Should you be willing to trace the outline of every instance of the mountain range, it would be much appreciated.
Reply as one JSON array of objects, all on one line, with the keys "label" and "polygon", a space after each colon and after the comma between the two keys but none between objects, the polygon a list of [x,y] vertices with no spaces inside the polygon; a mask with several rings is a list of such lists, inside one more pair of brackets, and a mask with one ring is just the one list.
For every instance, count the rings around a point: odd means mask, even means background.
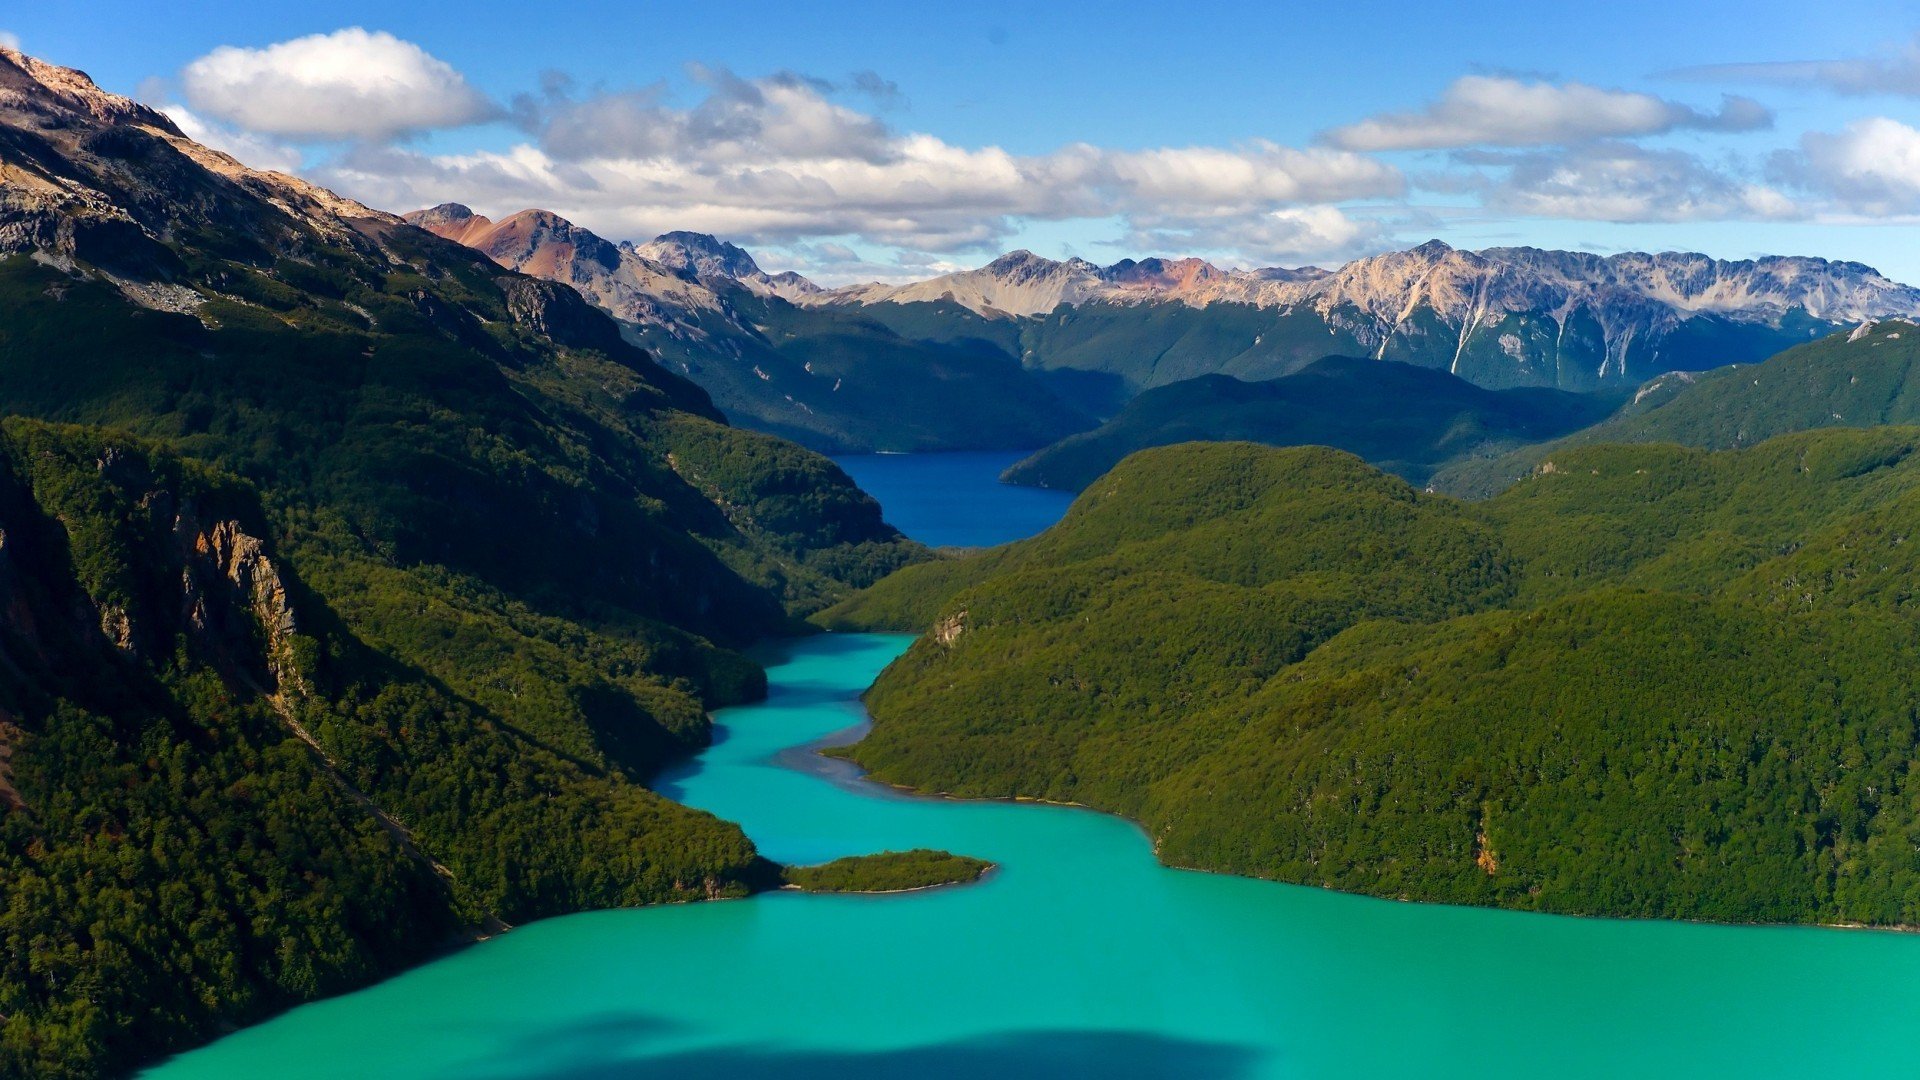
[{"label": "mountain range", "polygon": [[[670,233],[643,245],[611,244],[542,211],[525,211],[495,225],[456,205],[409,214],[414,223],[474,245],[510,267],[571,283],[626,324],[636,339],[709,389],[730,417],[828,449],[931,449],[1033,446],[1112,415],[1142,390],[1208,374],[1258,381],[1290,374],[1327,355],[1350,355],[1440,369],[1487,389],[1539,386],[1578,391],[1625,391],[1656,375],[1758,361],[1782,349],[1875,319],[1920,316],[1920,292],[1861,264],[1798,256],[1723,261],[1692,253],[1598,255],[1527,248],[1456,249],[1438,241],[1351,262],[1337,269],[1223,269],[1197,258],[1128,260],[1105,266],[1014,251],[979,268],[917,282],[823,288],[793,273],[768,275],[744,249],[700,234]],[[881,395],[902,400],[894,415],[877,416],[864,404]]]}]

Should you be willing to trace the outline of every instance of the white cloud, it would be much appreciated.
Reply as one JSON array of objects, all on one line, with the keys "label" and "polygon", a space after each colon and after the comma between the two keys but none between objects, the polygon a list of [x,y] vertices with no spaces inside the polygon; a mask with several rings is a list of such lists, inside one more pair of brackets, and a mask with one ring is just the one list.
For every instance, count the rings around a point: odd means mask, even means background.
[{"label": "white cloud", "polygon": [[229,155],[251,168],[293,173],[302,165],[302,154],[296,149],[267,138],[208,121],[182,106],[175,104],[159,105],[159,110],[170,118],[187,137],[201,144]]},{"label": "white cloud", "polygon": [[832,241],[794,242],[754,249],[755,260],[771,274],[790,269],[803,273],[817,284],[830,287],[880,281],[916,281],[973,268],[971,264],[941,257],[930,253],[904,249],[893,250],[883,258],[867,257],[843,244]]},{"label": "white cloud", "polygon": [[616,238],[646,236],[673,228],[697,229],[763,245],[816,237],[856,237],[868,243],[931,253],[992,246],[1015,230],[1017,221],[1147,217],[1195,222],[1254,217],[1277,209],[1401,194],[1405,183],[1393,167],[1359,154],[1327,148],[1296,149],[1258,141],[1235,147],[1187,147],[1116,151],[1079,143],[1039,155],[1016,155],[997,147],[963,148],[928,134],[895,131],[875,118],[829,100],[825,83],[788,74],[747,81],[721,71],[700,71],[707,95],[689,108],[670,105],[661,90],[573,98],[560,91],[515,105],[531,140],[503,151],[434,156],[396,147],[357,147],[314,176],[370,204],[405,210],[455,198],[491,214],[540,205]]},{"label": "white cloud", "polygon": [[1355,217],[1334,206],[1318,205],[1282,209],[1199,222],[1140,220],[1125,242],[1135,251],[1196,252],[1232,252],[1260,264],[1301,265],[1311,263],[1338,264],[1388,247],[1390,227],[1374,218]]},{"label": "white cloud", "polygon": [[825,83],[785,72],[758,80],[745,80],[725,70],[694,66],[689,73],[708,93],[693,108],[677,109],[667,104],[664,88],[597,94],[578,101],[556,91],[541,99],[521,98],[514,104],[520,119],[551,155],[568,159],[643,158],[664,155],[695,155],[712,162],[742,163],[793,158],[883,160],[890,156],[891,135],[882,121],[827,100]]},{"label": "white cloud", "polygon": [[17,34],[4,30],[0,30],[0,47],[17,51],[21,50],[21,41]]},{"label": "white cloud", "polygon": [[411,43],[387,34],[354,27],[295,39],[261,48],[221,47],[190,63],[180,74],[188,105],[197,111],[255,133],[299,139],[385,139],[427,129],[475,123],[498,115],[500,111],[455,69]]},{"label": "white cloud", "polygon": [[1525,216],[1629,223],[1722,220],[1780,220],[1803,216],[1803,209],[1779,190],[1711,167],[1692,155],[1679,150],[1653,150],[1621,142],[1603,142],[1561,151],[1513,153],[1478,152],[1456,155],[1462,163],[1490,167],[1504,175],[1481,178],[1480,195],[1488,209]]},{"label": "white cloud", "polygon": [[1772,170],[1778,178],[1832,200],[1837,209],[1874,218],[1920,213],[1920,130],[1899,121],[1882,116],[1852,122],[1838,133],[1809,132],[1802,137],[1800,151],[1776,154]]},{"label": "white cloud", "polygon": [[1688,68],[1669,73],[1675,77],[1702,81],[1820,86],[1841,94],[1858,96],[1877,95],[1920,97],[1920,40],[1915,40],[1897,51],[1876,56],[1846,58],[1833,60],[1720,64]]},{"label": "white cloud", "polygon": [[1580,83],[1552,83],[1499,76],[1472,75],[1457,79],[1437,100],[1418,112],[1381,115],[1327,132],[1323,137],[1329,144],[1350,150],[1371,151],[1459,148],[1477,146],[1532,146],[1661,134],[1683,128],[1725,131],[1748,131],[1771,126],[1772,114],[1752,99],[1728,96],[1718,112],[1703,112],[1686,105],[1642,93],[1606,89]]}]

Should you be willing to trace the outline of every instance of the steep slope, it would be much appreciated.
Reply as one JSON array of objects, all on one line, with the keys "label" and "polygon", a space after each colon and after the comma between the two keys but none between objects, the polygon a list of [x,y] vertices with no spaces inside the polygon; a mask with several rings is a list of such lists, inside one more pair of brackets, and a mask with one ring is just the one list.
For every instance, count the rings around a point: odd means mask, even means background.
[{"label": "steep slope", "polygon": [[1396,897],[1588,914],[1751,921],[1913,924],[1920,911],[1920,811],[1908,765],[1920,747],[1920,693],[1906,675],[1920,656],[1911,609],[1920,569],[1905,540],[1920,523],[1920,429],[1884,428],[1789,435],[1740,452],[1609,445],[1571,449],[1548,471],[1483,504],[1423,495],[1337,451],[1195,443],[1138,452],[1086,490],[1060,525],[1039,537],[970,559],[910,567],[820,617],[832,625],[931,627],[869,693],[874,732],[847,752],[883,780],[969,796],[1026,796],[1088,803],[1142,820],[1166,862]]},{"label": "steep slope", "polygon": [[88,1076],[117,1071],[276,1008],[376,978],[463,931],[589,907],[735,895],[764,883],[764,866],[738,828],[649,793],[640,781],[708,738],[707,708],[759,693],[764,676],[733,649],[925,553],[882,523],[877,507],[827,460],[771,438],[726,428],[700,388],[659,368],[573,290],[503,270],[474,252],[292,178],[252,171],[187,139],[162,115],[99,90],[83,75],[0,48],[0,407],[0,438],[0,694],[0,922],[10,946],[0,967],[0,1075]]},{"label": "steep slope", "polygon": [[[305,998],[344,989],[446,942],[465,920],[451,883],[392,816],[367,812],[364,794],[289,731],[296,701],[307,724],[330,718],[308,705],[311,607],[292,598],[298,588],[261,544],[261,513],[246,487],[107,435],[9,420],[0,429],[0,587],[9,599],[0,619],[0,740],[7,766],[0,792],[0,932],[14,944],[0,961],[0,1071],[16,1076],[91,1075]],[[735,838],[733,856],[709,863],[717,881],[736,882],[751,866],[751,848]]]},{"label": "steep slope", "polygon": [[1763,362],[1700,373],[1674,371],[1649,381],[1615,414],[1599,424],[1544,445],[1523,447],[1489,459],[1462,462],[1441,471],[1434,481],[1444,491],[1479,498],[1501,490],[1571,446],[1599,443],[1669,442],[1715,449],[1747,446],[1781,434],[1824,428],[1920,423],[1920,326],[1903,320],[1887,320],[1789,349]]},{"label": "steep slope", "polygon": [[1596,422],[1608,413],[1613,399],[1538,388],[1487,391],[1443,372],[1398,363],[1329,356],[1288,377],[1249,384],[1226,376],[1205,376],[1144,391],[1098,429],[1065,439],[1013,465],[1001,478],[1008,483],[1081,490],[1133,451],[1192,440],[1260,442],[1271,445],[1324,445],[1352,452],[1383,469],[1420,484],[1442,463],[1468,455],[1492,455],[1518,444],[1539,442]]},{"label": "steep slope", "polygon": [[671,232],[643,245],[613,244],[546,211],[528,210],[494,223],[454,203],[408,214],[408,221],[477,249],[505,267],[569,285],[624,323],[630,340],[649,349],[662,363],[704,386],[731,420],[826,451],[918,451],[1039,446],[1091,424],[1030,375],[1004,349],[968,340],[932,340],[908,337],[850,307],[797,307],[789,301],[808,301],[822,291],[796,274],[767,275],[743,249],[702,234]]}]

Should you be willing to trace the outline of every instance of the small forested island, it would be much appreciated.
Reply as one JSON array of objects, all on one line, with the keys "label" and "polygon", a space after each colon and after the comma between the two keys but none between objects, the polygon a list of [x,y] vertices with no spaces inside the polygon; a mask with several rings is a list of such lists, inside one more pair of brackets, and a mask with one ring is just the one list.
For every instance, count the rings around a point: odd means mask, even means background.
[{"label": "small forested island", "polygon": [[810,892],[833,893],[897,893],[976,881],[994,867],[989,861],[933,849],[913,849],[845,857],[815,866],[789,866],[782,869],[784,886]]},{"label": "small forested island", "polygon": [[971,797],[1024,796],[1085,803],[1142,821],[1166,863],[1387,896],[1569,913],[1757,922],[1912,925],[1920,918],[1920,792],[1909,767],[1920,753],[1920,624],[1920,428],[1800,432],[1734,452],[1656,445],[1564,447],[1525,481],[1480,504],[1425,494],[1341,451],[1193,443],[1136,453],[1092,485],[1049,533],[979,555],[907,568],[817,617],[827,627],[927,630],[867,694],[875,728],[846,753],[884,781]]}]

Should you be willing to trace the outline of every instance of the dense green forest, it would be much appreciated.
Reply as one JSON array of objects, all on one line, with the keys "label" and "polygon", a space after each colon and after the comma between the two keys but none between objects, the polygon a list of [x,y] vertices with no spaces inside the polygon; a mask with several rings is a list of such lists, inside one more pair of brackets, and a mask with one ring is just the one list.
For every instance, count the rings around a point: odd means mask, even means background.
[{"label": "dense green forest", "polygon": [[699,388],[661,369],[570,289],[503,271],[477,254],[282,175],[254,173],[185,139],[165,116],[94,89],[83,76],[5,55],[0,71],[0,417],[0,729],[0,1075],[87,1076],[117,1072],[290,1004],[367,982],[475,930],[590,907],[734,895],[779,882],[738,828],[649,792],[641,782],[663,762],[706,743],[709,708],[763,693],[764,674],[734,650],[926,553],[880,521],[879,508],[826,459],[773,438],[728,428]]},{"label": "dense green forest", "polygon": [[1780,434],[1826,428],[1920,423],[1920,325],[1888,319],[1861,330],[1833,334],[1784,351],[1760,363],[1735,365],[1702,372],[1671,372],[1646,383],[1613,417],[1554,441],[1454,462],[1440,469],[1432,479],[1435,489],[1465,497],[1483,497],[1500,491],[1566,447],[1602,443],[1669,442],[1715,449],[1749,446]]},{"label": "dense green forest", "polygon": [[809,892],[866,893],[896,892],[976,881],[994,865],[985,860],[928,849],[914,849],[902,852],[889,851],[875,854],[846,857],[815,866],[790,866],[783,869],[782,876],[786,884]]},{"label": "dense green forest", "polygon": [[1912,606],[1919,593],[1920,429],[1881,428],[1786,435],[1740,451],[1707,452],[1666,445],[1568,447],[1502,496],[1477,504],[1424,494],[1338,451],[1195,443],[1138,453],[1088,488],[1054,530],[978,556],[910,567],[818,617],[838,628],[931,628],[869,692],[875,729],[848,753],[883,780],[970,796],[1030,796],[1091,804],[1142,820],[1166,862],[1383,895],[1576,913],[1791,922],[1920,923],[1920,793],[1908,775],[1920,752],[1920,693],[1907,674],[1920,659]]},{"label": "dense green forest", "polygon": [[1329,355],[1288,376],[1261,382],[1244,382],[1226,375],[1209,375],[1146,390],[1099,428],[1064,439],[1011,466],[1002,477],[1006,482],[1079,491],[1136,450],[1194,440],[1259,442],[1274,445],[1324,445],[1346,450],[1419,485],[1440,465],[1470,455],[1488,458],[1520,445],[1540,442],[1597,422],[1618,403],[1612,397],[1539,388],[1486,390],[1444,371],[1388,361]]}]

